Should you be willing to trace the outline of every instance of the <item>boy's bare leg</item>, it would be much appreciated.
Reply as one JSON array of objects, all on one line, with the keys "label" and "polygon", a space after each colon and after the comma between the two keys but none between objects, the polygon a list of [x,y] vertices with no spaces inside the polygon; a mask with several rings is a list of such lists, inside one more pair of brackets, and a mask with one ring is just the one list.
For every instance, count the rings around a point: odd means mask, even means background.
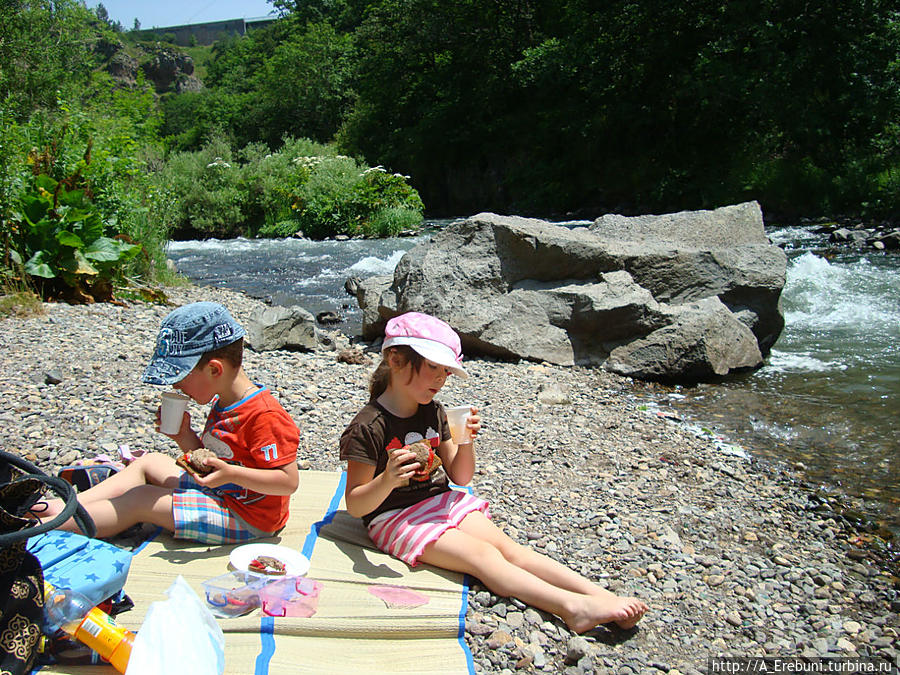
[{"label": "boy's bare leg", "polygon": [[514,541],[480,511],[475,511],[466,516],[460,524],[459,528],[475,537],[491,544],[499,550],[504,557],[514,565],[528,571],[554,586],[577,593],[594,596],[602,602],[623,604],[630,608],[630,619],[615,622],[622,628],[629,628],[635,625],[647,610],[646,604],[637,599],[620,597],[597,585],[568,567],[530,548]]},{"label": "boy's bare leg", "polygon": [[[177,487],[179,477],[182,471],[171,457],[162,453],[151,453],[140,457],[120,471],[87,490],[77,495],[79,503],[85,506],[97,500],[109,500],[122,495],[139,485],[153,485],[167,488],[170,491]],[[34,509],[34,514],[44,520],[61,512],[65,505],[61,499],[46,500],[47,510]]]},{"label": "boy's bare leg", "polygon": [[[82,505],[96,524],[96,537],[110,537],[138,523],[152,523],[173,532],[175,527],[172,509],[173,493],[169,488],[146,484],[133,487],[123,494],[109,499],[96,499]],[[59,529],[75,532],[81,532],[71,517]]]},{"label": "boy's bare leg", "polygon": [[470,574],[478,578],[494,593],[504,596],[514,596],[533,606],[557,615],[575,632],[583,632],[603,623],[616,622],[625,626],[635,625],[646,609],[642,602],[632,598],[620,598],[611,594],[603,596],[574,591],[558,586],[507,560],[495,545],[461,529],[450,529],[426,547],[419,559],[423,562],[447,569]]}]

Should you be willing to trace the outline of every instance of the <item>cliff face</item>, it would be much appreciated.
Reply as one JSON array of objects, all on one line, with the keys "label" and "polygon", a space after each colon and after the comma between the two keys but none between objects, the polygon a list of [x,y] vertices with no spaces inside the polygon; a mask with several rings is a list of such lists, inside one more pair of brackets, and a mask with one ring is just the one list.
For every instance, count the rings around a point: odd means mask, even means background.
[{"label": "cliff face", "polygon": [[196,91],[203,88],[202,82],[194,74],[194,64],[192,58],[175,47],[158,42],[127,46],[120,41],[116,42],[105,40],[97,44],[96,51],[103,58],[105,70],[120,84],[127,87],[134,86],[140,69],[148,82],[152,83],[156,92],[160,94],[171,92]]}]

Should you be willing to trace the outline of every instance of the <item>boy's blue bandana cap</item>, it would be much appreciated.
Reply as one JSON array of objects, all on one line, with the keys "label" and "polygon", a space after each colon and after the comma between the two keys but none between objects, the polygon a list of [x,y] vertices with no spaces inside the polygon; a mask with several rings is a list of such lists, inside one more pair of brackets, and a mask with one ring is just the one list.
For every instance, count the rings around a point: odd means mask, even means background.
[{"label": "boy's blue bandana cap", "polygon": [[227,345],[243,337],[246,333],[221,304],[210,302],[197,302],[175,309],[163,320],[157,338],[156,347],[152,358],[142,377],[142,382],[160,385],[173,385],[185,377],[196,365],[203,354]]}]

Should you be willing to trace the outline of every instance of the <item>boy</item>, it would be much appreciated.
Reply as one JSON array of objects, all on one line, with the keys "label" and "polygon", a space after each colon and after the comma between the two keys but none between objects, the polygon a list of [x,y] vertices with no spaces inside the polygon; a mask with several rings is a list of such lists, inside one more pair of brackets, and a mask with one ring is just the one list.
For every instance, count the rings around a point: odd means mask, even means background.
[{"label": "boy", "polygon": [[[153,523],[173,533],[175,537],[210,544],[237,543],[276,534],[287,522],[289,496],[297,489],[299,480],[296,456],[300,435],[293,420],[266,388],[252,382],[242,368],[244,330],[221,304],[200,301],[173,310],[161,324],[153,357],[142,378],[147,383],[172,386],[201,405],[215,400],[201,437],[192,429],[189,413],[185,412],[179,432],[169,435],[184,453],[204,447],[216,454],[204,460],[209,474],[195,477],[180,468],[172,457],[162,453],[145,454],[117,473],[78,495],[78,499],[95,521],[98,537],[109,537],[141,522]],[[51,500],[44,519],[63,509],[60,500]],[[71,518],[62,529],[78,530]]]}]

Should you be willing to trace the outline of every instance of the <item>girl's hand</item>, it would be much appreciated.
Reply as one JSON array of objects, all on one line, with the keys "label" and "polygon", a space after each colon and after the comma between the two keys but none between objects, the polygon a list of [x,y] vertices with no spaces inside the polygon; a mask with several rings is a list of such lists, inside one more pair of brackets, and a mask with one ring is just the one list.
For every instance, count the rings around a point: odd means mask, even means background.
[{"label": "girl's hand", "polygon": [[481,418],[478,413],[478,409],[473,406],[470,409],[471,413],[467,420],[466,426],[469,430],[471,436],[473,440],[477,435],[481,428]]},{"label": "girl's hand", "polygon": [[408,485],[410,479],[421,467],[420,463],[416,460],[416,454],[405,448],[394,449],[390,454],[384,473],[385,478],[392,487],[398,487]]}]

